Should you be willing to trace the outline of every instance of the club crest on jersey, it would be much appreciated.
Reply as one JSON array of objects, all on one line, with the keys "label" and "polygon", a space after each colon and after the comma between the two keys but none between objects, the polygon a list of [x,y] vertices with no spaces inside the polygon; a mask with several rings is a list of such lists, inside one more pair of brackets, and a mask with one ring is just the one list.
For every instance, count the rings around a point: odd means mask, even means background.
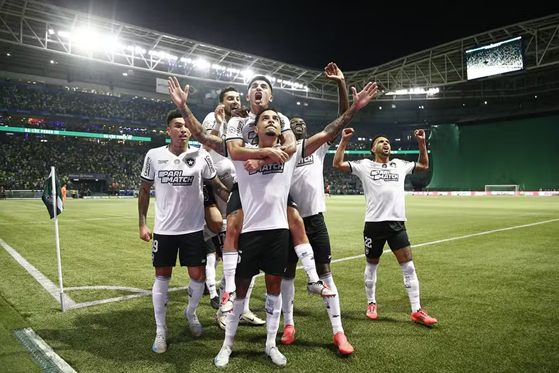
[{"label": "club crest on jersey", "polygon": [[249,175],[254,175],[258,173],[260,173],[264,175],[276,173],[283,173],[284,171],[284,164],[272,163],[274,164],[270,164],[262,166],[259,170],[255,171],[249,172]]},{"label": "club crest on jersey", "polygon": [[174,186],[191,186],[194,180],[194,176],[186,175],[183,172],[183,170],[161,170],[158,172],[158,176],[160,179],[162,184],[170,184]]},{"label": "club crest on jersey", "polygon": [[296,167],[300,167],[313,164],[314,162],[314,155],[311,155],[302,159],[297,163]]},{"label": "club crest on jersey", "polygon": [[185,158],[184,160],[187,166],[191,168],[195,165],[196,161],[194,158]]},{"label": "club crest on jersey", "polygon": [[382,180],[386,182],[398,182],[399,180],[399,174],[395,173],[393,173],[389,170],[372,170],[370,174],[370,175],[373,179],[374,180]]}]

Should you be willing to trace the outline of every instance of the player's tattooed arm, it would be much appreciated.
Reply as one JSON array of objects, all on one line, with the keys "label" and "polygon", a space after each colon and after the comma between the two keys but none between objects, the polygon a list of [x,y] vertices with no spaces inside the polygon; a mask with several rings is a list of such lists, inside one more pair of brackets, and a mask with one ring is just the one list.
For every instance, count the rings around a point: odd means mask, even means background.
[{"label": "player's tattooed arm", "polygon": [[280,141],[282,145],[280,149],[284,151],[290,158],[297,151],[297,147],[296,140],[295,136],[292,131],[287,131],[283,133],[282,133],[280,137]]},{"label": "player's tattooed arm", "polygon": [[345,172],[351,172],[351,167],[348,161],[344,161],[344,153],[349,140],[353,135],[355,131],[351,128],[347,128],[343,130],[342,139],[336,151],[333,162],[333,167],[338,170]]},{"label": "player's tattooed arm", "polygon": [[427,148],[426,144],[425,131],[421,129],[415,131],[414,134],[418,141],[419,149],[419,157],[417,162],[415,168],[414,172],[417,172],[429,169],[429,160]]},{"label": "player's tattooed arm", "polygon": [[169,86],[169,91],[171,98],[181,113],[189,130],[196,140],[202,144],[214,150],[221,155],[225,155],[223,141],[220,137],[210,134],[206,129],[194,116],[190,109],[188,108],[187,103],[189,89],[189,85],[186,85],[184,91],[180,86],[176,77],[172,78],[169,78],[168,82]]},{"label": "player's tattooed arm", "polygon": [[218,177],[216,177],[210,181],[209,182],[212,186],[213,191],[219,196],[219,198],[226,202],[228,201],[229,197],[230,191],[221,181]]},{"label": "player's tattooed arm", "polygon": [[270,148],[251,148],[245,147],[242,140],[229,140],[227,143],[227,151],[232,160],[237,161],[246,161],[256,159],[262,159],[271,158],[274,162],[282,164],[286,162],[289,158],[288,154],[282,147]]},{"label": "player's tattooed arm", "polygon": [[147,226],[147,214],[149,206],[150,196],[150,192],[152,183],[147,182],[142,180],[141,185],[139,191],[138,202],[139,222],[140,238],[148,243],[152,237],[152,233]]},{"label": "player's tattooed arm", "polygon": [[324,130],[314,135],[308,139],[306,143],[304,156],[306,157],[312,154],[326,142],[332,142],[349,123],[358,111],[369,103],[376,94],[378,90],[376,83],[372,83],[370,82],[361,92],[357,93],[356,89],[352,86],[354,100],[353,105],[338,118],[326,126]]},{"label": "player's tattooed arm", "polygon": [[327,78],[337,83],[338,89],[339,103],[339,107],[338,116],[345,112],[349,109],[349,100],[347,87],[345,83],[345,78],[343,72],[339,69],[335,63],[331,62],[325,68],[325,74]]}]

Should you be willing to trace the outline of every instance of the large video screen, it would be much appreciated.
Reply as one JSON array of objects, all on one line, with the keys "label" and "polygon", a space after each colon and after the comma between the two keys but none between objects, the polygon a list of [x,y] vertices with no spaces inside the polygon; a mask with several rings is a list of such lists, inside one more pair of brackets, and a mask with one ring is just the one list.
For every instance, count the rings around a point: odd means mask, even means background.
[{"label": "large video screen", "polygon": [[524,60],[523,45],[521,37],[517,37],[512,39],[466,51],[467,80],[470,80],[495,75],[522,70],[524,67]]}]

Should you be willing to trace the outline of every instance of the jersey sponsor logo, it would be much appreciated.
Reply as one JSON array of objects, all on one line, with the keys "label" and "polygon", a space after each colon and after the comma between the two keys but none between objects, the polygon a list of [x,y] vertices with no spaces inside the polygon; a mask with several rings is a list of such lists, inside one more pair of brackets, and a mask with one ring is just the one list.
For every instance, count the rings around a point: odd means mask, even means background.
[{"label": "jersey sponsor logo", "polygon": [[395,168],[397,168],[397,166],[395,162],[391,162],[389,163],[390,167]]},{"label": "jersey sponsor logo", "polygon": [[395,173],[392,173],[391,170],[372,170],[370,174],[370,175],[373,179],[374,180],[382,180],[386,182],[393,182],[391,181],[398,182],[399,180],[399,174]]},{"label": "jersey sponsor logo", "polygon": [[209,155],[206,155],[204,158],[208,166],[210,173],[213,174],[216,172],[214,165]]},{"label": "jersey sponsor logo", "polygon": [[191,168],[195,165],[196,161],[194,158],[185,158],[185,162],[187,166]]},{"label": "jersey sponsor logo", "polygon": [[143,173],[145,175],[143,176],[149,177],[150,173],[151,165],[151,158],[149,157],[147,157]]},{"label": "jersey sponsor logo", "polygon": [[258,145],[259,141],[258,135],[252,130],[251,129],[249,133],[248,131],[247,139],[248,137],[248,142],[252,145]]},{"label": "jersey sponsor logo", "polygon": [[158,160],[158,164],[167,164],[168,162],[168,160]]},{"label": "jersey sponsor logo", "polygon": [[313,164],[314,162],[314,154],[300,160],[297,164],[296,167],[301,167]]},{"label": "jersey sponsor logo", "polygon": [[161,170],[158,172],[158,176],[160,179],[162,184],[170,184],[174,186],[191,186],[194,180],[194,176],[185,175],[182,170]]},{"label": "jersey sponsor logo", "polygon": [[272,163],[274,164],[270,164],[262,166],[259,170],[255,171],[249,172],[249,175],[254,175],[258,173],[260,173],[264,175],[276,173],[283,173],[284,171],[284,164]]}]

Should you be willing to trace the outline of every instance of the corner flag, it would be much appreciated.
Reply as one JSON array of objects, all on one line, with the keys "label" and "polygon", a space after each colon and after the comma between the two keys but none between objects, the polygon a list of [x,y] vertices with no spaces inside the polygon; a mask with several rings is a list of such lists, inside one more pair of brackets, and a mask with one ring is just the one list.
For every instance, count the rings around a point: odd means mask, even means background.
[{"label": "corner flag", "polygon": [[56,215],[59,215],[63,210],[63,205],[61,189],[60,184],[56,178],[54,183],[52,178],[55,177],[53,168],[49,176],[45,183],[44,189],[43,191],[42,200],[47,208],[51,219],[54,218],[54,207],[53,198],[55,193],[53,191],[53,185],[55,185],[56,195]]}]

